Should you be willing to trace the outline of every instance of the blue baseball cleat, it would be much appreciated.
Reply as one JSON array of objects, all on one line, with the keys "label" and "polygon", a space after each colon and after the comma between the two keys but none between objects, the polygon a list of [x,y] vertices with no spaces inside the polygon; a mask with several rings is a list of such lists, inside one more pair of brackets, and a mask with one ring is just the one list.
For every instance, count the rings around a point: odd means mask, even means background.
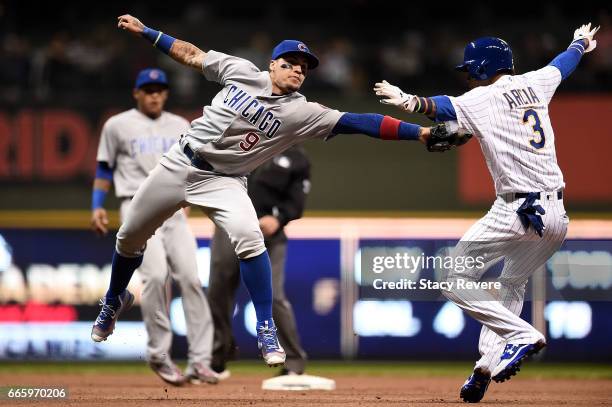
[{"label": "blue baseball cleat", "polygon": [[510,379],[513,376],[519,371],[522,361],[531,356],[536,354],[547,345],[543,339],[531,344],[516,344],[518,345],[507,344],[498,364],[492,373],[492,379],[496,382],[503,382]]},{"label": "blue baseball cleat", "polygon": [[477,368],[472,374],[466,381],[463,385],[460,391],[460,397],[464,402],[475,403],[479,402],[484,396],[489,385],[491,381],[491,376]]},{"label": "blue baseball cleat", "polygon": [[93,341],[98,342],[104,341],[113,333],[116,322],[121,312],[130,309],[134,301],[134,296],[126,289],[123,293],[111,300],[107,299],[106,297],[100,300],[101,310],[92,328],[91,337]]},{"label": "blue baseball cleat", "polygon": [[284,364],[286,357],[285,352],[278,340],[276,333],[276,328],[273,319],[270,319],[265,321],[257,323],[257,332],[258,346],[261,351],[263,359],[269,367],[278,366]]}]

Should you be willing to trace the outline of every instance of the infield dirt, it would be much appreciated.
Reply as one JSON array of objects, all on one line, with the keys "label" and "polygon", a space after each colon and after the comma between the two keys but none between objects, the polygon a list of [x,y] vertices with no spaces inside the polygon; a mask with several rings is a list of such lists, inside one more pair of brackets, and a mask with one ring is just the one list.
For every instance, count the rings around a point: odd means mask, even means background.
[{"label": "infield dirt", "polygon": [[[253,374],[239,374],[217,385],[187,385],[179,388],[170,386],[162,382],[152,373],[115,373],[106,371],[99,373],[62,373],[50,375],[46,373],[0,373],[0,386],[57,387],[67,387],[69,394],[68,400],[0,400],[2,406],[22,406],[26,405],[45,406],[128,406],[132,407],[151,406],[288,406],[385,406],[389,405],[408,406],[436,406],[461,403],[458,393],[464,377],[437,377],[419,378],[411,377],[336,375],[330,377],[336,380],[337,387],[336,391],[292,391],[282,392],[261,390],[261,381],[270,376]],[[595,406],[612,405],[612,380],[596,379],[539,379],[518,377],[502,384],[492,384],[481,405],[524,406]]]}]

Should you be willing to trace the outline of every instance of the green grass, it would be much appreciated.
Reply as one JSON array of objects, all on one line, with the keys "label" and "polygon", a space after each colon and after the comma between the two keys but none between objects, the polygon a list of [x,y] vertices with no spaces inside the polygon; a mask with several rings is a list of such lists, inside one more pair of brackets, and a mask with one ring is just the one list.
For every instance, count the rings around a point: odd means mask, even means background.
[{"label": "green grass", "polygon": [[[318,375],[334,377],[334,375],[351,376],[435,377],[444,377],[465,376],[472,368],[473,364],[464,362],[377,362],[311,361],[308,366],[308,373]],[[0,362],[0,374],[23,373],[59,374],[84,374],[120,372],[125,373],[141,373],[148,372],[148,368],[145,363],[137,362],[48,362],[31,361],[27,362]],[[526,364],[521,371],[521,377],[531,378],[570,379],[605,379],[612,380],[612,364],[562,363],[542,363],[532,362]],[[234,375],[272,374],[272,371],[264,367],[261,361],[242,361],[230,363],[229,368]]]}]

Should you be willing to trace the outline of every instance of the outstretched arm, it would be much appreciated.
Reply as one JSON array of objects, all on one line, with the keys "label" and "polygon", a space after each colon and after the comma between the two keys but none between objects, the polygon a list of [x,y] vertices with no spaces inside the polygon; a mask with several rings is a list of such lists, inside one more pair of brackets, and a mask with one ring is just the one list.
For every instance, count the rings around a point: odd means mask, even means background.
[{"label": "outstretched arm", "polygon": [[443,152],[455,147],[465,144],[472,136],[451,122],[438,124],[432,127],[423,127],[378,114],[367,114],[345,113],[340,117],[331,134],[353,134],[358,133],[365,134],[371,137],[387,140],[417,140],[426,145],[429,152]]},{"label": "outstretched arm", "polygon": [[417,140],[425,143],[429,134],[429,128],[424,128],[420,126],[398,120],[389,116],[384,116],[380,114],[368,113],[363,114],[351,113],[344,113],[340,118],[332,131],[333,135],[340,134],[364,134],[374,138],[386,140]]},{"label": "outstretched arm", "polygon": [[118,18],[118,28],[131,32],[148,40],[157,48],[168,55],[181,64],[191,67],[200,71],[202,70],[202,64],[207,53],[201,50],[192,44],[172,37],[160,31],[155,30],[145,26],[140,20],[130,15],[123,15]]},{"label": "outstretched arm", "polygon": [[587,53],[596,48],[597,41],[593,39],[595,33],[599,30],[599,26],[591,30],[590,28],[591,24],[590,23],[575,30],[574,38],[568,49],[557,56],[549,64],[549,66],[555,66],[561,73],[562,79],[566,79],[575,69],[580,61],[584,53]]},{"label": "outstretched arm", "polygon": [[396,106],[401,109],[410,113],[420,113],[425,115],[431,119],[437,121],[447,121],[456,120],[456,113],[448,97],[446,96],[422,97],[406,93],[399,88],[383,80],[383,82],[375,84],[374,90],[377,96],[382,96],[381,103]]}]

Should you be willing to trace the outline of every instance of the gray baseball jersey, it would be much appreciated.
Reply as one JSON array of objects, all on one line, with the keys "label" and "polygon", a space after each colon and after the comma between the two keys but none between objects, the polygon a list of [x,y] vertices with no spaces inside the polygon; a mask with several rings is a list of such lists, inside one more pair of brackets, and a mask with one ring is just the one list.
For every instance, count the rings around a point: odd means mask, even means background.
[{"label": "gray baseball jersey", "polygon": [[117,197],[132,197],[149,173],[159,161],[161,157],[178,139],[180,135],[186,132],[189,127],[189,122],[180,116],[165,111],[158,119],[152,119],[134,108],[110,117],[103,127],[98,149],[97,161],[107,162],[113,170],[114,187]]},{"label": "gray baseball jersey", "polygon": [[291,146],[307,139],[324,137],[329,135],[343,113],[308,101],[304,96],[297,92],[279,96],[272,95],[272,84],[269,72],[260,70],[248,60],[210,50],[204,60],[202,70],[207,79],[222,84],[223,88],[214,98],[209,106],[204,107],[202,117],[193,121],[187,135],[181,139],[181,147],[186,143],[200,154],[219,172],[232,175],[246,175],[264,162]]},{"label": "gray baseball jersey", "polygon": [[[188,329],[187,333],[189,346],[188,358],[190,364],[199,363],[209,364],[212,348],[213,332],[212,317],[198,277],[196,258],[196,242],[182,210],[178,210],[156,230],[154,235],[147,239],[147,249],[139,271],[144,284],[141,296],[142,315],[148,335],[147,348],[148,361],[163,362],[168,358],[171,348],[173,334],[169,317],[166,311],[166,283],[169,273],[180,287]],[[166,112],[156,119],[152,119],[135,109],[131,109],[110,118],[104,125],[99,145],[97,160],[106,162],[114,169],[113,176],[116,196],[131,198],[157,164],[160,159],[189,127],[188,121],[179,116]],[[131,199],[123,199],[120,210],[121,218],[124,222],[128,216]],[[134,212],[140,212],[141,208],[135,207]]]}]

